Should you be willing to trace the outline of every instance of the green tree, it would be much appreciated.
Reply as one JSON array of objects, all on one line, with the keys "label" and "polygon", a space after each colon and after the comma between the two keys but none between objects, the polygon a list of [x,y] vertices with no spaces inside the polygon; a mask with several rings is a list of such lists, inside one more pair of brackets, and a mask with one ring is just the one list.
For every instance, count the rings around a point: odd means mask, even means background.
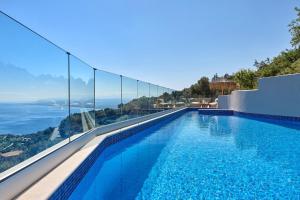
[{"label": "green tree", "polygon": [[180,99],[183,95],[183,91],[174,91],[170,94],[172,95],[172,99],[177,100],[175,101],[180,101]]},{"label": "green tree", "polygon": [[292,64],[291,67],[295,72],[300,73],[300,58]]},{"label": "green tree", "polygon": [[300,71],[293,63],[295,63],[300,57],[300,49],[292,49],[290,50],[286,50],[282,52],[277,56],[270,60],[271,59],[267,59],[261,62],[255,61],[254,67],[255,65],[257,68],[257,76],[260,77],[266,77],[279,75],[288,74],[299,73]]},{"label": "green tree", "polygon": [[198,80],[196,84],[194,84],[190,87],[191,93],[191,95],[195,97],[198,96],[209,97],[210,95],[211,90],[210,92],[209,82],[209,78],[205,77],[203,77],[199,80]]},{"label": "green tree", "polygon": [[297,18],[290,23],[289,26],[289,30],[292,36],[291,43],[292,46],[295,47],[299,47],[300,43],[300,9],[296,7],[295,9],[297,13]]},{"label": "green tree", "polygon": [[254,71],[250,69],[243,69],[234,74],[234,79],[239,85],[241,89],[252,89],[256,87],[257,83],[257,79],[255,71]]},{"label": "green tree", "polygon": [[207,77],[202,77],[198,82],[198,83],[200,90],[200,95],[204,96],[205,97],[209,97],[211,92],[210,89],[209,82],[209,78]]},{"label": "green tree", "polygon": [[190,90],[191,92],[191,96],[194,97],[199,96],[201,92],[200,89],[199,85],[198,84],[198,83],[191,85]]},{"label": "green tree", "polygon": [[192,97],[191,89],[189,88],[184,88],[182,92],[183,97],[187,100],[186,101],[188,101],[188,99]]}]

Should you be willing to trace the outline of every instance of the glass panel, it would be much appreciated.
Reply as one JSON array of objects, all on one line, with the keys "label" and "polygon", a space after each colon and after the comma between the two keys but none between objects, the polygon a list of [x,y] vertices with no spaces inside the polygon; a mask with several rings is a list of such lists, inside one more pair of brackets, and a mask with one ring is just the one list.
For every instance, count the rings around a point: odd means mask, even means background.
[{"label": "glass panel", "polygon": [[171,107],[173,108],[176,107],[176,101],[173,95],[173,90],[169,88],[167,88],[167,93],[169,94],[170,98]]},{"label": "glass panel", "polygon": [[[95,127],[116,122],[162,110],[172,108],[173,98],[171,94],[172,90],[157,86],[118,75],[94,69],[72,55],[67,56],[66,52],[8,17],[0,13],[0,122],[0,173],[7,169],[44,150],[63,140],[68,141],[68,137],[72,135],[72,140],[81,134]],[[70,68],[70,80],[68,80],[68,63]],[[70,94],[70,106],[68,96]],[[121,84],[123,85],[121,93]],[[70,91],[67,90],[70,85]]]},{"label": "glass panel", "polygon": [[80,60],[75,57],[71,55],[70,58],[70,113],[71,111],[70,120],[70,131],[71,135],[82,133],[87,131],[95,127],[94,114],[94,69]]},{"label": "glass panel", "polygon": [[141,81],[138,81],[138,93],[139,101],[138,110],[138,114],[142,116],[143,115],[147,115],[149,110],[149,84],[145,82]]},{"label": "glass panel", "polygon": [[95,87],[96,109],[96,126],[99,126],[108,124],[116,122],[123,120],[121,114],[121,108],[120,110],[121,102],[121,79],[119,75],[114,74],[107,72],[99,70],[96,70]]},{"label": "glass panel", "polygon": [[191,101],[192,95],[191,96],[191,91],[188,89],[183,89],[181,93],[182,93],[181,98],[180,98],[182,102],[184,102],[186,106],[189,106]]},{"label": "glass panel", "polygon": [[187,103],[185,97],[184,98],[183,93],[184,92],[180,91],[173,90],[172,93],[172,95],[175,101],[175,107],[182,107],[187,105]]},{"label": "glass panel", "polygon": [[68,81],[67,54],[62,50],[58,48],[1,13],[0,14],[0,108],[0,173],[50,147],[68,137],[68,130],[64,125],[65,120],[68,115]]},{"label": "glass panel", "polygon": [[137,117],[138,115],[139,100],[137,97],[137,80],[122,76],[122,89],[123,109],[122,111],[123,119],[128,119]]},{"label": "glass panel", "polygon": [[150,109],[151,113],[157,112],[162,110],[158,108],[158,86],[151,84],[150,85]]},{"label": "glass panel", "polygon": [[163,92],[162,96],[163,104],[163,108],[168,109],[172,108],[171,94],[170,96],[168,89],[164,87],[162,89]]},{"label": "glass panel", "polygon": [[163,95],[164,91],[163,92],[163,87],[159,86],[158,87],[158,96],[161,97]]},{"label": "glass panel", "polygon": [[163,92],[163,88],[161,86],[157,86],[158,94],[157,104],[157,108],[161,110],[164,110],[164,105]]}]

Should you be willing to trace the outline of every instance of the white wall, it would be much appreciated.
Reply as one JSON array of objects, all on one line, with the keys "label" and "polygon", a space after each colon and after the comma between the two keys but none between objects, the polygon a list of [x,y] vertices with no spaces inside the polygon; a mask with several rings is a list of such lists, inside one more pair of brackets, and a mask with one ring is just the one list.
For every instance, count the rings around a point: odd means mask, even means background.
[{"label": "white wall", "polygon": [[259,86],[257,90],[241,90],[233,91],[231,95],[222,95],[218,97],[219,108],[224,109],[229,109],[242,112],[263,114],[276,115],[287,116],[300,117],[300,74],[294,74],[292,75],[287,75],[271,77],[263,78],[259,79]]}]

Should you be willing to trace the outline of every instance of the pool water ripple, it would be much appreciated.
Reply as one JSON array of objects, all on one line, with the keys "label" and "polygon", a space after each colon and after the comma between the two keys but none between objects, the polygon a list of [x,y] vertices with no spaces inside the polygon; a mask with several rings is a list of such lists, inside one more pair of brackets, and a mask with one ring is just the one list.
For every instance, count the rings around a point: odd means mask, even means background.
[{"label": "pool water ripple", "polygon": [[[188,112],[168,124],[162,124],[155,128],[151,128],[108,148],[95,164],[73,193],[70,199],[145,199],[149,200],[164,199],[300,199],[300,130],[270,123],[233,116],[216,116],[200,115],[196,112]],[[92,172],[96,176],[89,176]]]}]

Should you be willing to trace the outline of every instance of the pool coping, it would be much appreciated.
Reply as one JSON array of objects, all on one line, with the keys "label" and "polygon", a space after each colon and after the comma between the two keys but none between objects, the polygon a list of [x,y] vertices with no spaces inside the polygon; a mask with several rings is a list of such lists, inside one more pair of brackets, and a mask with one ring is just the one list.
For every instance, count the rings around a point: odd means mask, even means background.
[{"label": "pool coping", "polygon": [[22,200],[35,199],[67,199],[72,192],[75,188],[83,176],[88,170],[90,167],[85,165],[92,165],[98,155],[92,157],[95,159],[91,159],[91,155],[94,153],[101,153],[104,148],[119,141],[119,140],[124,139],[146,128],[151,126],[159,121],[173,117],[178,116],[185,112],[187,108],[182,108],[147,120],[122,128],[99,135],[94,138],[90,141],[78,151],[73,154],[73,155],[63,162],[42,178],[25,191],[18,195],[16,199]]}]

